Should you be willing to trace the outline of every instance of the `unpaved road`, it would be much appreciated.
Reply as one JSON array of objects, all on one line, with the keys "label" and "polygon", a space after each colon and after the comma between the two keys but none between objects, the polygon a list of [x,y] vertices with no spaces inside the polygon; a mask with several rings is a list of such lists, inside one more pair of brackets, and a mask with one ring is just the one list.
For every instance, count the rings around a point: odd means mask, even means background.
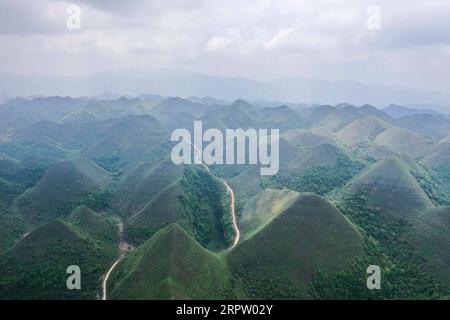
[{"label": "unpaved road", "polygon": [[107,282],[109,278],[110,275],[119,262],[122,260],[125,255],[124,253],[121,253],[120,256],[114,263],[110,268],[106,274],[103,280],[102,285],[102,300],[107,300]]},{"label": "unpaved road", "polygon": [[[233,244],[230,249],[232,249],[237,245],[240,239],[240,231],[238,227],[235,209],[235,198],[233,189],[232,189],[225,179],[221,179],[223,182],[227,190],[230,195],[230,204],[232,216],[232,221],[233,227],[235,234],[235,238]],[[210,171],[209,167],[204,163],[205,162],[200,161],[199,157],[201,153],[201,151],[193,144],[189,141],[188,141],[195,149],[197,152],[197,157],[196,159],[197,163],[201,164],[209,173]]]},{"label": "unpaved road", "polygon": [[102,282],[102,295],[101,300],[107,300],[107,283],[112,272],[118,264],[125,256],[126,253],[134,249],[134,247],[132,246],[124,240],[123,234],[123,230],[124,228],[123,223],[118,223],[119,237],[119,248],[120,254],[118,258],[112,265],[105,275]]},{"label": "unpaved road", "polygon": [[235,233],[235,238],[232,246],[231,249],[235,247],[238,243],[240,239],[240,231],[238,227],[235,210],[235,199],[234,192],[233,190],[225,180],[223,180],[224,184],[226,187],[230,195],[231,200],[230,203],[232,214],[232,220],[233,226]]},{"label": "unpaved road", "polygon": [[[124,257],[127,252],[133,250],[134,248],[123,240],[123,223],[118,223],[120,238],[119,248],[120,250],[120,256],[113,264],[107,272],[104,277],[102,284],[102,300],[107,300],[107,283],[109,278],[111,274],[115,268]],[[226,187],[227,191],[230,195],[230,204],[232,217],[232,221],[233,227],[235,234],[234,242],[230,249],[232,249],[237,245],[240,239],[240,231],[238,227],[235,209],[235,197],[233,189],[232,189],[225,179],[221,179]],[[197,159],[197,162],[203,166],[207,172],[211,172],[209,168],[206,164],[202,162]],[[193,143],[189,142],[198,152],[198,155],[201,155],[199,150]]]}]

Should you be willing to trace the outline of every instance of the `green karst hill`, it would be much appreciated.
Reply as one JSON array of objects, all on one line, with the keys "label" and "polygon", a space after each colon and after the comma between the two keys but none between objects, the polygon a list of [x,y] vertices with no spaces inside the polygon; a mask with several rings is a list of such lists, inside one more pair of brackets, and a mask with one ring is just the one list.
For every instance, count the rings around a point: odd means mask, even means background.
[{"label": "green karst hill", "polygon": [[26,191],[21,197],[17,199],[17,211],[31,221],[38,224],[55,218],[69,215],[72,209],[81,201],[91,193],[100,191],[107,187],[110,179],[106,171],[88,160],[79,159],[59,162],[49,170],[39,182],[32,188]]},{"label": "green karst hill", "polygon": [[349,182],[340,192],[342,195],[364,193],[368,201],[368,205],[390,214],[398,216],[406,215],[406,216],[433,206],[432,202],[411,173],[409,165],[397,157],[393,156],[379,161],[372,165]]},{"label": "green karst hill", "polygon": [[232,289],[233,283],[232,276],[223,257],[208,251],[195,241],[183,228],[176,224],[171,224],[159,231],[150,239],[124,259],[113,273],[110,286],[111,286],[111,299],[229,299],[235,297]]},{"label": "green karst hill", "polygon": [[[268,298],[279,298],[288,297],[307,298],[306,289],[314,274],[320,270],[327,273],[334,273],[349,267],[353,258],[362,254],[363,244],[363,239],[356,227],[333,206],[323,198],[314,194],[305,193],[297,195],[295,200],[269,223],[252,236],[241,243],[227,255],[231,270],[236,273],[246,289],[247,294],[251,297]],[[283,238],[278,237],[283,233]]]},{"label": "green karst hill", "polygon": [[[110,250],[104,250],[107,246],[96,235],[91,237],[89,231],[83,231],[84,223],[74,226],[70,223],[59,220],[55,220],[35,230],[19,242],[4,255],[0,259],[0,298],[5,299],[95,299],[99,289],[101,276],[105,272],[115,256]],[[73,265],[78,265],[82,272],[82,290],[67,290],[66,280],[69,275],[66,273],[67,267]],[[113,239],[116,234],[112,228],[108,234],[108,239]]]}]

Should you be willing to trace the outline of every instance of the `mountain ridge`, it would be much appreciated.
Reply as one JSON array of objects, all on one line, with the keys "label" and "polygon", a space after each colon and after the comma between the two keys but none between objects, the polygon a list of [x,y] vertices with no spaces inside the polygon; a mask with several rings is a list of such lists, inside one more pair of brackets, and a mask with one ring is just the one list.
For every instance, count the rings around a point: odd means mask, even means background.
[{"label": "mountain ridge", "polygon": [[310,79],[298,77],[265,81],[252,80],[238,77],[224,77],[207,75],[197,72],[168,69],[155,69],[144,72],[114,71],[101,72],[86,76],[45,76],[41,75],[27,76],[0,73],[0,86],[3,90],[0,94],[11,96],[41,94],[52,94],[82,96],[91,96],[100,95],[106,92],[118,92],[124,95],[128,94],[139,95],[150,92],[161,95],[190,97],[191,96],[210,96],[227,100],[232,100],[238,97],[255,100],[265,100],[293,102],[315,102],[336,104],[345,101],[360,105],[368,103],[376,105],[385,106],[395,102],[401,104],[417,104],[438,103],[446,105],[450,105],[450,96],[440,93],[434,93],[404,87],[362,83],[354,81],[333,81]]}]

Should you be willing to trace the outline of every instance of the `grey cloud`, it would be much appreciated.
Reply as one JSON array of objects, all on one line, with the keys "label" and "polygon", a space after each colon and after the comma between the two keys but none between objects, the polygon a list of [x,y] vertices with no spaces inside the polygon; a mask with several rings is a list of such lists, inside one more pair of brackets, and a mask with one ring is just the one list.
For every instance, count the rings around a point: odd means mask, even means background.
[{"label": "grey cloud", "polygon": [[[16,34],[20,35],[31,34],[48,34],[64,32],[66,31],[65,26],[66,17],[67,17],[65,10],[67,6],[62,7],[60,2],[53,12],[48,12],[49,2],[44,0],[21,0],[17,1],[13,0],[2,0],[0,3],[0,34]],[[59,7],[59,15],[57,11]]]},{"label": "grey cloud", "polygon": [[122,0],[72,0],[77,4],[91,6],[116,15],[129,15],[133,16],[140,15],[145,15],[149,17],[164,13],[173,10],[180,11],[191,10],[201,6],[207,1],[203,0],[174,0],[170,1],[158,0],[130,0],[126,1]]},{"label": "grey cloud", "polygon": [[392,6],[388,5],[382,8],[382,29],[369,41],[370,45],[374,47],[398,49],[407,48],[437,46],[446,45],[450,44],[450,30],[449,26],[450,16],[450,2],[446,1],[431,1],[427,2],[405,4],[402,6],[396,5]]},{"label": "grey cloud", "polygon": [[[450,42],[450,30],[447,26],[450,19],[450,3],[446,0],[411,1],[407,0],[350,0],[340,1],[318,0],[188,0],[163,1],[83,0],[58,1],[54,0],[5,0],[0,3],[0,41],[11,43],[0,52],[0,71],[15,72],[32,72],[62,74],[75,72],[90,73],[113,69],[144,69],[156,67],[169,67],[190,69],[210,74],[266,79],[300,75],[331,80],[349,79],[403,84],[445,89],[450,81],[448,50]],[[82,7],[82,30],[77,33],[68,32],[65,27],[65,9],[71,2]],[[366,29],[367,7],[376,2],[382,10],[382,29],[376,32]],[[433,59],[433,63],[423,63],[424,59]]]}]

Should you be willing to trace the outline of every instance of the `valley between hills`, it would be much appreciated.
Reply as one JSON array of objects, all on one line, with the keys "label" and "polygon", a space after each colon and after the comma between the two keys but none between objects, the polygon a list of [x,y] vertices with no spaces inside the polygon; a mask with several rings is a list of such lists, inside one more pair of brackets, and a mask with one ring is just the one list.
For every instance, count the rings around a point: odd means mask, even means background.
[{"label": "valley between hills", "polygon": [[[126,242],[123,241],[123,223],[118,223],[119,231],[119,235],[120,239],[119,246],[119,250],[121,253],[119,257],[112,265],[107,272],[103,277],[102,286],[102,300],[107,300],[107,287],[109,278],[111,274],[124,257],[127,251],[132,250],[132,246]],[[234,239],[231,248],[232,250],[239,242],[240,236],[240,232],[239,228],[237,224],[237,220],[235,210],[235,204],[234,191],[224,179],[223,182],[230,196],[230,209],[232,217],[233,228],[235,233]],[[201,163],[208,172],[210,171],[209,167],[205,164]]]}]

